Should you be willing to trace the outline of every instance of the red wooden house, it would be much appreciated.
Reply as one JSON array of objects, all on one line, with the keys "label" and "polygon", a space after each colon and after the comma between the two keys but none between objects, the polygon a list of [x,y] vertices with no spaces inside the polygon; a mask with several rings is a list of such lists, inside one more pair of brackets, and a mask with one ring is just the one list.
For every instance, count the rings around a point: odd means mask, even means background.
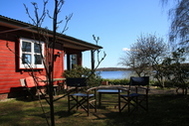
[{"label": "red wooden house", "polygon": [[[30,70],[26,64],[26,62],[29,63],[33,70],[35,75],[44,75],[45,73],[44,65],[41,59],[41,57],[38,51],[39,49],[39,45],[41,46],[42,53],[45,57],[47,52],[46,45],[47,40],[52,42],[53,37],[53,33],[52,31],[41,28],[39,30],[34,26],[30,24],[3,16],[0,15],[0,99],[5,99],[12,95],[9,94],[15,94],[19,93],[15,90],[11,90],[21,86],[20,81],[21,77],[22,78],[28,77]],[[64,69],[72,69],[73,64],[82,65],[82,53],[83,51],[99,49],[102,47],[68,36],[58,33],[56,41],[54,55],[56,56],[54,60],[54,78],[58,78],[62,77],[62,73],[64,72]],[[40,33],[39,35],[39,31],[45,31],[45,36],[43,33],[43,37]],[[67,62],[65,64],[65,57]],[[40,43],[36,44],[39,40]],[[65,65],[68,68],[64,68]]]}]

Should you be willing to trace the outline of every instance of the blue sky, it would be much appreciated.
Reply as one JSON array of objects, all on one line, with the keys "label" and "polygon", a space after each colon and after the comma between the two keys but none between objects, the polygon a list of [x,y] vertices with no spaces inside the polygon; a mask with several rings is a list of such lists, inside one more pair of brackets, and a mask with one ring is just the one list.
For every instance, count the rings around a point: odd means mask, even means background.
[{"label": "blue sky", "polygon": [[[95,43],[92,37],[93,34],[100,37],[99,45],[104,47],[103,48],[102,52],[105,51],[107,55],[106,59],[101,63],[100,67],[123,67],[117,64],[119,62],[119,58],[124,55],[123,48],[130,48],[130,45],[136,42],[137,37],[143,34],[155,34],[167,40],[170,23],[167,12],[169,6],[167,6],[167,9],[163,9],[161,5],[160,0],[65,0],[65,3],[59,16],[59,19],[64,19],[66,15],[73,13],[73,16],[69,23],[69,29],[64,33],[67,35],[95,44]],[[39,12],[41,9],[43,0],[16,0],[16,2],[12,0],[0,0],[0,14],[11,18],[23,21],[28,23],[31,22],[26,13],[23,4],[24,3],[27,5],[32,15],[32,8],[30,2],[36,1],[39,5]],[[90,52],[83,52],[83,66],[90,67]],[[52,20],[47,18],[42,26],[50,28],[51,30]],[[51,14],[53,7],[53,0],[49,0],[48,6],[47,7]],[[61,32],[61,29],[64,25],[62,24],[59,29]]]}]

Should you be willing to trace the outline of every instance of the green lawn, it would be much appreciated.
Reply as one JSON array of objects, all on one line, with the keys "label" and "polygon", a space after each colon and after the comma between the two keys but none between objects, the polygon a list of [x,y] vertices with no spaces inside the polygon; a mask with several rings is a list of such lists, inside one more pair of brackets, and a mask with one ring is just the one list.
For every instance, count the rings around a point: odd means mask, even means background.
[{"label": "green lawn", "polygon": [[[117,108],[114,108],[114,105],[107,105],[97,110],[97,113],[91,113],[89,117],[87,117],[85,112],[82,110],[75,111],[70,114],[67,113],[67,98],[59,99],[61,100],[56,101],[54,105],[55,109],[55,116],[56,126],[189,126],[189,100],[186,96],[176,95],[149,95],[149,112],[147,113],[140,109],[129,116],[127,111],[120,114]],[[46,116],[49,121],[49,107],[45,100],[41,100],[45,111],[44,115],[38,100],[34,101],[24,100],[16,100],[14,99],[12,100],[0,102],[0,126],[43,126],[47,125]],[[115,97],[110,96],[106,96],[112,99]]]}]

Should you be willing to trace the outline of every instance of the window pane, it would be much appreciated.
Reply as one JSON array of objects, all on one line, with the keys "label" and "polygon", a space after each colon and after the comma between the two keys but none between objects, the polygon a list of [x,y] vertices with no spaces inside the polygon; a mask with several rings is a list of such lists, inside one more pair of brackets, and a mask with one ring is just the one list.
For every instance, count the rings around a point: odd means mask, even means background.
[{"label": "window pane", "polygon": [[34,52],[36,53],[40,53],[41,51],[40,52],[41,44],[36,44],[35,42],[34,47]]},{"label": "window pane", "polygon": [[76,54],[72,54],[71,56],[70,54],[70,69],[73,69],[75,64],[76,66],[77,64],[77,55]]},{"label": "window pane", "polygon": [[34,55],[34,63],[37,64],[42,64],[42,60],[41,55]]},{"label": "window pane", "polygon": [[27,52],[31,52],[31,43],[27,42],[24,42],[23,40],[22,45],[22,51]]},{"label": "window pane", "polygon": [[22,63],[25,64],[31,64],[31,55],[29,54],[23,54],[22,57]]}]

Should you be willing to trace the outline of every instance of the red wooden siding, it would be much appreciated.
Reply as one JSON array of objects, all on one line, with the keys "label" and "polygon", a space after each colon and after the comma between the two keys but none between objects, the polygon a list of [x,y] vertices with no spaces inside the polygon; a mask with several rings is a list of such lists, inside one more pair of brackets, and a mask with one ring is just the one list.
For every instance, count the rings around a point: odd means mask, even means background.
[{"label": "red wooden siding", "polygon": [[63,64],[64,60],[63,62],[64,56],[64,52],[59,50],[55,49],[55,53],[56,55],[59,51],[60,53],[61,51],[60,56],[55,57],[54,68],[54,76],[55,78],[59,78],[62,77],[63,72],[64,68],[64,62]]},{"label": "red wooden siding", "polygon": [[[11,89],[12,88],[17,87],[21,87],[20,80],[20,79],[25,78],[29,76],[29,74],[28,72],[23,70],[19,70],[16,65],[16,61],[18,61],[17,52],[16,52],[18,45],[14,45],[17,44],[18,44],[18,42],[12,41],[8,41],[0,39],[0,94],[7,93],[9,93]],[[58,51],[61,51],[60,57],[57,57],[55,61],[54,62],[54,66],[55,70],[54,73],[54,77],[57,78],[61,77],[64,69],[63,66],[64,51],[56,49],[55,51],[55,55]],[[38,70],[38,71],[34,73],[38,76],[43,75],[45,75],[45,70]],[[6,45],[7,41],[9,45],[9,48],[12,50],[10,51]]]}]

